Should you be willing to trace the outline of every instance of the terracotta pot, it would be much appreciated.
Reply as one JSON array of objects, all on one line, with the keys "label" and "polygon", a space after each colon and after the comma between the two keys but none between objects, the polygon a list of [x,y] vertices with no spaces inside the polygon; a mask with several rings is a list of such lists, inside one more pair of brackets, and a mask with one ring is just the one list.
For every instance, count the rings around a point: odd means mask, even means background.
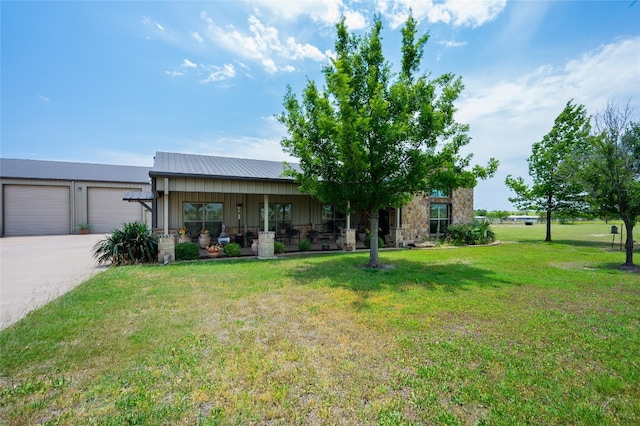
[{"label": "terracotta pot", "polygon": [[251,249],[254,254],[257,254],[258,250],[258,240],[256,239],[254,239],[251,245]]},{"label": "terracotta pot", "polygon": [[218,257],[220,253],[219,251],[213,252],[209,252],[207,251],[208,256],[214,258]]}]

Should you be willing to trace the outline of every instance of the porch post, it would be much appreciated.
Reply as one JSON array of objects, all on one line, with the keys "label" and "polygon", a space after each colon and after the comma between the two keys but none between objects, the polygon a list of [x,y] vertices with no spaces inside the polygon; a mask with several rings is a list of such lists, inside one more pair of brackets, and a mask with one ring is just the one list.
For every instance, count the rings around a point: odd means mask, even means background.
[{"label": "porch post", "polygon": [[274,249],[275,233],[268,230],[269,195],[264,193],[264,231],[259,232],[258,249],[258,259],[269,259],[275,257]]},{"label": "porch post", "polygon": [[350,201],[348,201],[347,206],[347,210],[346,225],[346,229],[351,229],[350,220]]},{"label": "porch post", "polygon": [[395,227],[390,229],[390,235],[395,247],[403,247],[403,240],[400,217],[401,213],[401,208],[396,208],[395,215]]},{"label": "porch post", "polygon": [[[355,230],[351,229],[350,218],[350,214],[347,214],[346,221],[346,228],[341,230],[340,240],[340,244],[343,251],[354,251],[356,246]],[[350,201],[348,201],[347,210],[350,210]]]},{"label": "porch post", "polygon": [[163,213],[164,235],[169,235],[169,178],[164,178],[164,202]]}]

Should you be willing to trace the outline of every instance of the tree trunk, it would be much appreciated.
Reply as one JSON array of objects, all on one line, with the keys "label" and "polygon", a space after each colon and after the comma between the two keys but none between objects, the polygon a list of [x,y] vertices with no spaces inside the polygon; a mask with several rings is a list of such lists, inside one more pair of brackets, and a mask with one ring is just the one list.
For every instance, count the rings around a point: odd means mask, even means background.
[{"label": "tree trunk", "polygon": [[552,208],[551,210],[552,195],[548,195],[548,201],[546,213],[546,236],[545,241],[551,242],[551,224]]},{"label": "tree trunk", "polygon": [[623,221],[627,232],[625,244],[626,257],[625,262],[625,266],[634,266],[633,259],[633,251],[634,247],[633,236],[633,226],[630,221],[628,217],[623,217]]},{"label": "tree trunk", "polygon": [[370,224],[370,258],[368,266],[374,268],[379,267],[378,242],[378,234],[379,222],[378,209],[373,209],[369,212]]}]

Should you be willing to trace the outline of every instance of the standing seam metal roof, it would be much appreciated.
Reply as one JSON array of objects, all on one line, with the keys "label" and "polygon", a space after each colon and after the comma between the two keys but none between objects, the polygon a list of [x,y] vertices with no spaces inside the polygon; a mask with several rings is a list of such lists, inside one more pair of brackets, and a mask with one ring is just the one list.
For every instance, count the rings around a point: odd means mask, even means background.
[{"label": "standing seam metal roof", "polygon": [[[292,181],[292,178],[283,176],[284,168],[284,162],[211,156],[179,153],[157,152],[155,158],[154,166],[149,174],[156,177],[165,176],[187,176],[229,178],[267,180],[281,180]],[[298,164],[286,163],[295,169],[299,169]]]},{"label": "standing seam metal roof", "polygon": [[67,180],[84,181],[94,181],[136,183],[149,184],[149,173],[151,169],[147,167],[115,165],[52,161],[20,159],[10,159],[0,158],[0,177],[5,178],[32,179]]}]

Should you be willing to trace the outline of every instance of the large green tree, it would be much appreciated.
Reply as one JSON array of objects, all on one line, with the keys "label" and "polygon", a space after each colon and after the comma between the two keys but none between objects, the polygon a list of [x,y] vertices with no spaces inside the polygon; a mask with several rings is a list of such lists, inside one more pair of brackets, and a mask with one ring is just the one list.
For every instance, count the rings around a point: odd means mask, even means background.
[{"label": "large green tree", "polygon": [[546,211],[546,234],[545,241],[551,241],[551,218],[553,212],[572,215],[586,208],[583,187],[571,178],[571,169],[569,165],[576,151],[580,151],[586,143],[590,133],[590,120],[583,105],[576,105],[570,100],[555,121],[552,130],[539,142],[533,143],[531,156],[527,159],[529,168],[529,174],[533,181],[531,186],[526,185],[522,177],[515,178],[508,174],[505,180],[506,185],[516,193],[516,197],[508,199],[521,210]]},{"label": "large green tree", "polygon": [[626,254],[625,266],[633,266],[633,229],[640,215],[640,123],[631,121],[632,111],[628,103],[624,108],[610,103],[604,110],[595,116],[595,133],[582,156],[577,158],[576,167],[579,171],[577,175],[584,186],[593,209],[602,216],[613,216],[621,218],[626,228],[625,250]]},{"label": "large green tree", "polygon": [[[378,241],[378,212],[380,208],[400,207],[419,191],[434,188],[450,189],[475,186],[477,177],[486,178],[495,172],[498,163],[492,159],[487,167],[475,166],[471,171],[467,170],[471,156],[462,157],[458,150],[469,143],[468,126],[456,123],[454,103],[463,88],[461,80],[450,73],[431,80],[427,74],[420,74],[420,64],[428,35],[417,38],[416,22],[410,15],[402,31],[402,59],[400,73],[393,74],[383,55],[380,17],[376,16],[370,32],[362,37],[349,33],[343,18],[337,25],[337,39],[335,43],[335,58],[323,68],[326,85],[321,91],[313,81],[309,81],[299,101],[289,86],[284,99],[285,111],[277,117],[288,128],[288,136],[281,141],[284,150],[299,159],[299,170],[288,169],[288,173],[296,178],[302,190],[346,212],[358,209],[368,212],[372,241]],[[378,248],[376,243],[370,245],[370,266],[379,267]]]}]

